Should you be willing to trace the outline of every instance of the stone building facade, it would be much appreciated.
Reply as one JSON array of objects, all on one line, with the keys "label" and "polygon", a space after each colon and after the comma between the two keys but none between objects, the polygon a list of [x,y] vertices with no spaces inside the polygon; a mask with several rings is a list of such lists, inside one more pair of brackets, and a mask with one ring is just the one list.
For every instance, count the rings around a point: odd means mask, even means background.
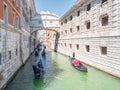
[{"label": "stone building facade", "polygon": [[[35,9],[33,13],[31,10],[31,8],[36,6],[29,6],[32,4],[28,4],[32,1],[30,0],[29,1],[27,0],[0,0],[0,90],[4,87],[9,80],[14,74],[25,62],[29,56],[30,54],[30,48],[29,44],[30,40],[30,29],[29,25],[31,17],[35,14],[32,14],[36,11]],[[34,5],[33,3],[32,5]],[[35,0],[32,0],[33,1]]]},{"label": "stone building facade", "polygon": [[58,50],[60,52],[67,55],[72,55],[73,52],[75,52],[76,56],[76,58],[78,58],[83,62],[99,69],[118,77],[120,77],[120,12],[120,0],[77,0],[76,4],[61,17],[60,20],[61,25],[60,28],[60,36]]},{"label": "stone building facade", "polygon": [[30,39],[33,39],[29,37],[31,37],[30,30],[30,24],[29,26],[31,18],[35,15],[36,9],[32,7],[35,7],[34,0],[28,0],[30,1],[26,0],[22,0],[20,1],[21,5],[21,9],[20,7],[21,11],[21,33],[22,31],[21,38],[21,55],[23,63],[26,61],[30,54],[30,46],[31,48],[30,43]]},{"label": "stone building facade", "polygon": [[20,0],[0,0],[0,88],[5,84],[21,65],[22,64],[20,56],[20,32],[21,34],[20,27]]}]

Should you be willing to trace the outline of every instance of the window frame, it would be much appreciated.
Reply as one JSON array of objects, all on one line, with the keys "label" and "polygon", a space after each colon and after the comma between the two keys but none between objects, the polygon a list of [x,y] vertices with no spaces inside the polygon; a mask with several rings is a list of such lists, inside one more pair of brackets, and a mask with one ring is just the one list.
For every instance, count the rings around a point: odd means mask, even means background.
[{"label": "window frame", "polygon": [[77,16],[80,16],[80,10],[77,11]]},{"label": "window frame", "polygon": [[8,51],[9,55],[9,59],[12,59],[12,56],[11,51]]},{"label": "window frame", "polygon": [[8,24],[8,7],[6,3],[4,3],[3,6],[4,14],[3,12],[4,19],[4,23],[7,24]]},{"label": "window frame", "polygon": [[87,11],[90,11],[91,9],[91,4],[90,2],[87,6]]},{"label": "window frame", "polygon": [[107,56],[107,47],[105,46],[100,46],[100,54],[103,56]]},{"label": "window frame", "polygon": [[66,48],[66,43],[64,43],[64,44]]},{"label": "window frame", "polygon": [[70,33],[74,32],[73,31],[71,27],[70,29]]},{"label": "window frame", "polygon": [[18,5],[19,1],[17,0],[16,1],[16,5],[18,8]]},{"label": "window frame", "polygon": [[88,54],[90,51],[90,45],[85,45],[85,49],[87,50],[85,50]]},{"label": "window frame", "polygon": [[108,26],[109,22],[109,16],[107,14],[101,17],[101,26]]},{"label": "window frame", "polygon": [[73,18],[73,17],[71,14],[70,18],[70,22]]},{"label": "window frame", "polygon": [[79,44],[76,44],[76,50],[79,50]]},{"label": "window frame", "polygon": [[2,54],[0,52],[0,66],[2,63]]},{"label": "window frame", "polygon": [[78,24],[77,29],[78,33],[80,30],[80,26]]},{"label": "window frame", "polygon": [[72,44],[69,44],[69,46],[72,50]]},{"label": "window frame", "polygon": [[91,28],[91,24],[90,21],[87,21],[86,24],[86,28],[87,30]]}]

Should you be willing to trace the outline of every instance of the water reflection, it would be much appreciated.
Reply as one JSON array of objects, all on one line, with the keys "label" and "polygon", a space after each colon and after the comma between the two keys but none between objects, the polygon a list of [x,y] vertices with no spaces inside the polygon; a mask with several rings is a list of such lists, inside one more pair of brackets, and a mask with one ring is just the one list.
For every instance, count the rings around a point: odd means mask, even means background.
[{"label": "water reflection", "polygon": [[43,90],[44,82],[43,83],[44,78],[42,77],[38,78],[34,78],[33,80],[33,84],[34,84],[33,90]]}]

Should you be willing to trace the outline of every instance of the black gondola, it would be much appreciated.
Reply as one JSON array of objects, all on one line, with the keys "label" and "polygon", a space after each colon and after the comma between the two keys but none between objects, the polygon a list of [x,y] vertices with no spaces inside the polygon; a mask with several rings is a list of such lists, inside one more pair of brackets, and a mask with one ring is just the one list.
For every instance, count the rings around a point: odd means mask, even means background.
[{"label": "black gondola", "polygon": [[79,65],[80,66],[76,66],[71,62],[76,58],[70,57],[69,58],[70,62],[73,67],[81,71],[86,72],[87,72],[87,66],[85,65],[80,62]]},{"label": "black gondola", "polygon": [[42,63],[41,59],[37,64],[37,61],[34,62],[33,65],[34,76],[37,77],[39,77],[43,75],[44,73],[44,69],[43,71],[44,68],[42,64]]},{"label": "black gondola", "polygon": [[45,56],[46,54],[45,49],[43,49],[42,54],[42,56]]},{"label": "black gondola", "polygon": [[35,50],[35,56],[38,56],[38,52],[39,51]]}]

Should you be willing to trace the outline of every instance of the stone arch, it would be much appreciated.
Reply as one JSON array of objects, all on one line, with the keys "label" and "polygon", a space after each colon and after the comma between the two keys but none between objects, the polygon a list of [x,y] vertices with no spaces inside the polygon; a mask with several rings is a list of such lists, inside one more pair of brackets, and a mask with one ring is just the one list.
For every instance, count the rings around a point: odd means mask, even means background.
[{"label": "stone arch", "polygon": [[59,35],[60,34],[56,29],[48,28],[39,28],[31,32],[32,35],[33,33],[38,31],[41,30],[45,30],[45,31],[49,30],[55,32]]}]

